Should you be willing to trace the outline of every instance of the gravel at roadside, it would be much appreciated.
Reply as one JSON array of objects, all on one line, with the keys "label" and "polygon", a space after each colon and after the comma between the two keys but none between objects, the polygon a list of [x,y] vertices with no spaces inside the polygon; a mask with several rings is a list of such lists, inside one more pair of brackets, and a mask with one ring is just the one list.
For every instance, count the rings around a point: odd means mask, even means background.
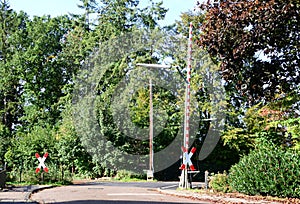
[{"label": "gravel at roadside", "polygon": [[284,199],[268,197],[258,196],[249,196],[241,194],[235,193],[222,194],[220,193],[212,193],[208,192],[208,193],[193,191],[189,190],[167,189],[158,189],[159,192],[165,194],[176,196],[189,198],[193,199],[197,199],[203,201],[207,201],[212,203],[225,204],[242,204],[240,203],[247,204],[274,204],[291,203],[295,204],[298,203],[300,204],[300,199]]}]

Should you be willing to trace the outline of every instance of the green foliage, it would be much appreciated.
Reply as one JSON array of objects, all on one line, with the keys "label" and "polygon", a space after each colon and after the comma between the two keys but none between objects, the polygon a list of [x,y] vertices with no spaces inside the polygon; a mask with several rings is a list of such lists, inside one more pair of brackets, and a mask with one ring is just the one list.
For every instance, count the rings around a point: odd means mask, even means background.
[{"label": "green foliage", "polygon": [[[205,18],[205,15],[200,13],[196,13],[195,11],[187,11],[189,12],[182,13],[180,17],[181,17],[180,21],[176,21],[176,32],[177,32],[184,35],[187,39],[189,35],[189,27],[190,23],[192,23],[194,28],[201,26]],[[201,33],[202,32],[198,29],[194,29],[193,32],[193,36],[196,41],[199,40],[199,36]],[[196,48],[192,49],[195,50],[195,49]]]},{"label": "green foliage", "polygon": [[[88,158],[84,149],[80,147],[80,142],[77,135],[72,135],[67,132],[65,137],[60,138],[56,138],[57,133],[56,126],[60,126],[61,116],[62,111],[65,107],[65,104],[61,102],[61,98],[66,96],[70,91],[73,75],[77,71],[79,62],[73,61],[78,55],[73,49],[72,53],[66,52],[72,49],[75,43],[71,44],[67,34],[72,29],[70,19],[66,16],[51,18],[48,16],[39,17],[35,16],[31,20],[23,11],[18,14],[9,8],[8,1],[0,1],[0,16],[1,20],[0,25],[0,71],[1,75],[0,86],[0,139],[1,143],[0,148],[0,161],[1,165],[7,161],[11,177],[20,180],[24,180],[38,178],[33,172],[37,165],[37,160],[34,156],[36,152],[42,154],[46,151],[49,151],[48,165],[56,169],[56,174],[60,174],[59,178],[53,174],[49,173],[48,178],[53,180],[66,178],[67,172],[78,172],[85,174],[90,165],[86,165],[83,161]],[[68,163],[73,166],[69,168],[64,166],[67,162],[68,159],[72,160]],[[71,144],[75,149],[68,154],[63,151],[70,151]],[[67,156],[61,157],[63,161],[57,160],[62,154]],[[63,165],[65,169],[60,169]],[[69,158],[71,153],[72,159]]]},{"label": "green foliage", "polygon": [[232,192],[232,189],[230,185],[229,186],[228,175],[225,170],[223,173],[214,174],[210,176],[209,187],[210,187],[214,190],[220,192],[229,193],[227,192]]},{"label": "green foliage", "polygon": [[20,86],[20,76],[21,68],[18,63],[18,56],[15,55],[16,51],[21,50],[23,46],[20,46],[18,36],[15,35],[15,33],[20,32],[24,32],[24,22],[29,18],[23,13],[18,14],[10,8],[8,1],[1,1],[0,4],[0,77],[0,112],[1,122],[8,130],[10,134],[14,126],[20,123],[18,119],[22,113],[21,105],[22,107],[22,101],[20,97],[22,93],[22,89]]},{"label": "green foliage", "polygon": [[[64,123],[58,131],[49,125],[45,127],[35,126],[31,132],[24,134],[19,133],[18,137],[13,139],[12,143],[5,155],[5,160],[8,166],[10,179],[25,182],[39,183],[44,182],[70,181],[75,174],[82,175],[86,175],[88,170],[89,172],[92,167],[90,163],[91,158],[90,157],[82,146],[77,136],[65,133],[61,136],[62,131],[67,131],[63,128],[73,128],[70,126],[66,127]],[[39,153],[42,157],[45,152],[50,153],[45,162],[50,172],[46,173],[40,172],[36,175],[35,170],[39,163],[35,156],[35,153]]]},{"label": "green foliage", "polygon": [[[292,94],[277,99],[276,101],[268,103],[267,105],[263,105],[260,103],[249,108],[245,112],[243,117],[240,116],[240,120],[242,120],[244,125],[239,127],[237,124],[229,122],[226,129],[223,133],[222,139],[223,139],[225,144],[238,151],[242,154],[246,154],[261,140],[257,140],[257,138],[264,138],[272,142],[278,146],[291,147],[289,148],[299,149],[299,118],[295,112],[298,108],[298,95]],[[230,116],[234,117],[236,116],[233,112]]]},{"label": "green foliage", "polygon": [[[130,141],[118,129],[114,122],[112,113],[111,100],[116,89],[119,83],[127,73],[126,71],[133,62],[139,59],[146,61],[151,58],[151,51],[146,49],[139,53],[122,53],[119,55],[112,53],[113,56],[107,56],[108,52],[105,52],[105,56],[99,56],[103,62],[97,65],[99,71],[109,66],[109,69],[102,76],[96,75],[98,83],[96,88],[98,93],[95,106],[96,110],[97,119],[101,128],[99,130],[96,123],[92,128],[88,127],[90,125],[88,119],[91,115],[81,115],[82,120],[75,121],[78,125],[77,129],[81,129],[80,134],[82,143],[88,148],[93,157],[93,163],[95,163],[94,172],[100,176],[112,173],[108,170],[104,170],[109,166],[113,173],[118,167],[118,162],[124,162],[129,164],[133,161],[125,161],[120,151],[112,151],[113,147],[117,147],[121,150],[129,150],[131,146],[135,142]],[[126,35],[126,33],[132,32],[129,36],[136,37],[133,35],[137,32],[137,28],[147,28],[154,29],[157,25],[157,21],[163,19],[167,10],[162,7],[162,2],[155,3],[151,1],[152,5],[144,8],[139,7],[139,1],[131,0],[126,0],[114,1],[100,1],[97,6],[94,1],[81,1],[83,4],[82,8],[86,11],[84,18],[75,19],[80,23],[76,27],[77,32],[70,36],[70,42],[66,48],[71,55],[77,54],[81,49],[86,51],[78,55],[82,61],[86,60],[83,56],[87,56],[86,53],[90,54],[98,49],[114,48],[121,45],[116,44],[116,40],[121,35]],[[82,27],[82,24],[86,24],[88,18],[87,14],[93,12],[98,13],[95,25],[87,27],[86,25]],[[101,141],[95,136],[100,133],[104,135],[108,141]],[[78,45],[78,38],[82,38],[84,43]],[[134,145],[135,150],[142,145],[139,143]],[[124,39],[124,44],[132,39],[128,36],[128,39]],[[85,75],[85,72],[80,72],[78,78]],[[82,103],[78,108],[83,110]],[[82,110],[78,110],[83,114],[85,114]],[[85,17],[85,22],[81,22]],[[144,150],[144,148],[139,149]]]},{"label": "green foliage", "polygon": [[38,161],[35,156],[35,153],[42,155],[46,152],[48,152],[50,156],[47,158],[49,166],[53,161],[52,156],[55,152],[54,145],[53,129],[49,126],[45,127],[35,127],[30,133],[24,134],[20,134],[13,139],[12,144],[8,149],[5,155],[5,159],[7,163],[8,167],[11,171],[10,174],[11,178],[17,178],[22,181],[29,181],[33,179],[33,181],[37,180],[37,175],[34,175],[35,170],[38,165]]},{"label": "green foliage", "polygon": [[250,149],[253,148],[255,136],[254,138],[253,135],[247,133],[245,129],[241,128],[238,128],[230,127],[223,133],[222,137],[224,144],[237,151],[241,154],[247,154]]},{"label": "green foliage", "polygon": [[0,166],[3,166],[5,163],[4,156],[7,150],[11,143],[10,142],[10,133],[8,129],[8,128],[1,124],[0,125]]},{"label": "green foliage", "polygon": [[[87,94],[83,96],[78,94],[78,106],[76,109],[77,114],[80,118],[77,122],[77,127],[80,131],[81,139],[85,146],[89,148],[94,157],[94,161],[106,168],[109,166],[115,171],[118,167],[118,163],[125,163],[129,164],[133,163],[124,158],[122,151],[144,155],[148,150],[149,145],[147,141],[140,140],[134,136],[139,136],[131,125],[133,121],[137,126],[144,127],[148,124],[148,110],[149,93],[148,86],[142,86],[138,92],[139,94],[135,95],[131,98],[127,98],[133,93],[129,93],[134,87],[137,81],[149,80],[147,75],[143,74],[144,70],[142,69],[129,72],[133,63],[135,64],[137,60],[148,62],[154,62],[158,59],[151,57],[151,48],[157,47],[157,43],[153,44],[152,40],[160,39],[162,33],[157,30],[150,34],[151,40],[146,41],[140,41],[140,37],[148,30],[135,30],[133,34],[123,35],[118,39],[112,38],[108,41],[102,44],[95,56],[96,59],[100,58],[102,62],[96,62],[92,70],[82,70],[78,76],[79,81],[85,81],[92,85],[96,82],[92,80],[96,80],[98,84],[95,88],[86,86],[84,83],[81,84],[92,90],[97,90],[96,99],[92,98],[88,92],[81,94]],[[154,88],[154,96],[155,100],[154,105],[162,104],[165,109],[170,112],[178,107],[172,102],[173,96],[165,90]],[[160,136],[158,140],[156,149],[161,149],[165,144],[162,140],[170,141],[174,135],[164,132],[164,137]],[[97,118],[94,122],[99,121],[99,128],[97,123],[90,128],[89,120],[91,119],[89,112],[92,112]],[[127,120],[121,117],[128,105],[132,114]],[[120,42],[125,45],[120,46],[112,53],[106,48],[113,48]],[[127,75],[131,74],[135,72],[137,77],[133,79],[125,81]],[[103,135],[107,141],[99,141],[99,134]],[[86,73],[98,73],[89,75],[91,81],[86,80]],[[80,91],[80,84],[77,84],[75,89]],[[124,129],[130,134],[125,134],[119,127]],[[133,51],[128,54],[129,45]],[[124,94],[125,91],[129,92],[128,94]],[[133,39],[138,39],[137,43]],[[169,108],[168,104],[173,104]],[[84,104],[85,102],[91,105]]]},{"label": "green foliage", "polygon": [[146,179],[146,176],[145,175],[137,174],[133,172],[126,170],[118,170],[117,174],[115,175],[114,179],[119,180],[125,181],[129,181],[141,179]]},{"label": "green foliage", "polygon": [[300,184],[299,180],[300,172],[300,163],[299,165],[300,155],[299,151],[289,149],[284,149],[266,140],[261,140],[254,150],[251,151],[248,155],[241,158],[240,162],[232,167],[229,174],[229,185],[239,192],[251,195],[266,195],[282,197],[291,197],[300,198]]},{"label": "green foliage", "polygon": [[[154,139],[154,151],[156,152],[160,151],[168,146],[175,137],[177,132],[179,128],[179,124],[180,118],[178,107],[176,105],[176,99],[174,95],[169,91],[162,88],[157,87],[153,87],[153,109],[155,110],[159,109],[159,111],[164,110],[164,113],[160,112],[155,114],[154,118],[155,122],[154,131],[159,133]],[[143,87],[143,89],[137,91],[137,92],[129,104],[130,108],[131,119],[134,125],[141,128],[149,127],[149,113],[150,109],[149,102],[149,87]],[[144,150],[141,154],[148,154],[149,150],[149,141],[144,141],[142,145]],[[163,128],[164,120],[167,125]],[[141,149],[137,145],[136,149]]]},{"label": "green foliage", "polygon": [[150,5],[141,9],[139,6],[140,1],[134,0],[112,0],[110,1],[101,1],[102,5],[99,9],[99,13],[97,29],[98,35],[101,41],[104,41],[114,36],[118,36],[123,33],[132,31],[135,28],[148,28],[153,29],[157,27],[158,20],[163,20],[168,9],[163,8],[162,2],[157,2],[149,1]]},{"label": "green foliage", "polygon": [[69,171],[64,171],[64,174],[62,178],[61,170],[57,164],[50,163],[46,159],[46,164],[49,169],[48,173],[41,171],[38,173],[35,172],[35,167],[33,167],[29,169],[12,169],[12,170],[8,172],[8,177],[9,181],[22,183],[35,184],[45,184],[49,183],[53,184],[55,183],[60,184],[58,183],[64,184],[62,183],[70,184],[73,178],[72,173]]},{"label": "green foliage", "polygon": [[62,90],[65,85],[69,83],[74,72],[73,67],[69,67],[66,60],[63,60],[64,56],[61,54],[63,49],[63,42],[65,35],[70,27],[70,22],[67,16],[52,18],[48,16],[41,17],[36,17],[31,20],[26,22],[26,29],[27,35],[23,37],[27,40],[23,43],[24,51],[16,53],[20,59],[19,66],[23,66],[21,76],[23,83],[22,90],[23,88],[22,99],[25,104],[23,108],[25,112],[21,118],[23,124],[23,128],[30,128],[37,123],[45,122],[54,125],[60,118],[61,107],[58,106],[59,99],[65,95]]}]

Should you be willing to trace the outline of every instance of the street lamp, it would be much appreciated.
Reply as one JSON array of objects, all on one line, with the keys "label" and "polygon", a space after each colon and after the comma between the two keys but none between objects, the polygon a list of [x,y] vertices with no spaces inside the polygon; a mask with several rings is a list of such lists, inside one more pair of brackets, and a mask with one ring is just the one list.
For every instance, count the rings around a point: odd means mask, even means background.
[{"label": "street lamp", "polygon": [[173,66],[169,65],[152,64],[138,63],[137,63],[137,66],[139,66],[147,68],[156,68],[169,69]]},{"label": "street lamp", "polygon": [[[152,83],[152,79],[150,76],[149,83],[149,107],[150,105],[149,118],[150,123],[149,126],[149,169],[147,173],[147,180],[151,179],[149,178],[153,179],[154,167],[154,159],[153,140],[153,98]],[[168,65],[150,64],[138,63],[137,66],[139,66],[147,68],[160,68],[167,69],[172,67]]]}]

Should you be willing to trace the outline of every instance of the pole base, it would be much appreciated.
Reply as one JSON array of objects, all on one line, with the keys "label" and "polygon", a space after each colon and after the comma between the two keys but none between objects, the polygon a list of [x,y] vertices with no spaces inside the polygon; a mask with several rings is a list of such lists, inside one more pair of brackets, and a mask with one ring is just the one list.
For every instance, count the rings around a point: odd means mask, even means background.
[{"label": "pole base", "polygon": [[153,181],[154,177],[153,171],[151,170],[147,170],[147,181]]}]

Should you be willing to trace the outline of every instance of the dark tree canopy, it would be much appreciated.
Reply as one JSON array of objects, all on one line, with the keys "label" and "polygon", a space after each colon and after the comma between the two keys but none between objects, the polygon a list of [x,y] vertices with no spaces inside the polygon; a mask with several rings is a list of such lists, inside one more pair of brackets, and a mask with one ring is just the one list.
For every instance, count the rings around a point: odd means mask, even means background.
[{"label": "dark tree canopy", "polygon": [[300,36],[299,32],[300,24],[300,0],[267,0],[263,1],[255,0],[237,0],[235,1],[222,1],[218,3],[211,4],[209,1],[203,4],[199,4],[199,8],[206,13],[206,18],[201,27],[202,33],[198,45],[206,49],[216,62],[221,64],[220,69],[225,80],[242,95],[247,96],[249,104],[254,104],[262,100],[272,100],[292,91],[296,89],[300,81],[299,69],[300,55]]}]

